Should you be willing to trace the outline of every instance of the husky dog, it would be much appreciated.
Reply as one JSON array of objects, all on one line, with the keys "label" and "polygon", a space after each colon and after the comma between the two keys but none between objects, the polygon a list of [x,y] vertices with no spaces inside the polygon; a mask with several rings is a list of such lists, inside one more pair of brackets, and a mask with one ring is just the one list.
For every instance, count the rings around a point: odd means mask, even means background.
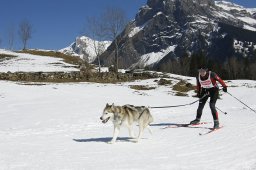
[{"label": "husky dog", "polygon": [[148,108],[144,106],[135,106],[131,105],[115,106],[113,103],[112,105],[106,104],[105,108],[104,108],[102,116],[100,118],[102,121],[102,123],[106,123],[109,119],[113,122],[114,126],[114,132],[112,140],[108,143],[115,143],[120,130],[121,125],[126,125],[129,131],[129,134],[133,139],[135,136],[133,132],[133,124],[134,122],[138,122],[139,126],[139,133],[137,138],[136,138],[135,142],[138,142],[145,128],[148,127],[148,128],[151,134],[151,130],[149,129],[148,125],[153,122],[153,118]]}]

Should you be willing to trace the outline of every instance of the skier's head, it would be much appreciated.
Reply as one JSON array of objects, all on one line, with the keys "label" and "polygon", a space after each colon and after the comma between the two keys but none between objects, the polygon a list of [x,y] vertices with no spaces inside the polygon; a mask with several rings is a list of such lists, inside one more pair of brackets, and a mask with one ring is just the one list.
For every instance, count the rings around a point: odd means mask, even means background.
[{"label": "skier's head", "polygon": [[208,70],[208,68],[204,66],[200,66],[198,69],[199,73],[201,76],[205,76]]}]

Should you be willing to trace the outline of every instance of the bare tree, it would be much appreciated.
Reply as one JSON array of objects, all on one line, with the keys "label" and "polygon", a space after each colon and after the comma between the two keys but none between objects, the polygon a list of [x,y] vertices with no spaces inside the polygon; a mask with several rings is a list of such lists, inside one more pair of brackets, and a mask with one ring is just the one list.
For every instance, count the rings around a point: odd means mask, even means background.
[{"label": "bare tree", "polygon": [[188,52],[184,53],[182,57],[181,57],[179,62],[180,64],[181,69],[180,67],[180,73],[178,73],[186,76],[190,75],[189,74],[189,71],[190,67],[189,69],[191,59]]},{"label": "bare tree", "polygon": [[96,55],[97,61],[98,59],[99,72],[101,72],[101,66],[100,59],[100,55],[104,52],[105,48],[106,45],[104,41],[106,37],[102,23],[99,17],[89,17],[87,20],[90,37],[93,39],[93,45],[94,51]]},{"label": "bare tree", "polygon": [[254,80],[256,80],[256,74],[255,76],[256,70],[256,63],[251,63],[249,68],[250,70],[251,79]]},{"label": "bare tree", "polygon": [[102,18],[103,23],[104,21],[103,27],[106,32],[107,37],[114,42],[115,48],[115,71],[118,72],[118,67],[119,53],[121,38],[117,36],[123,31],[125,27],[128,22],[127,18],[125,14],[124,10],[123,10],[119,8],[107,8],[103,13]]},{"label": "bare tree", "polygon": [[12,50],[13,48],[15,37],[15,29],[14,25],[11,25],[8,30],[8,41],[9,49]]},{"label": "bare tree", "polygon": [[32,32],[32,27],[30,23],[26,20],[25,20],[20,23],[18,32],[20,36],[21,40],[23,44],[23,50],[25,50],[27,45],[28,40],[30,39],[32,35],[31,36]]},{"label": "bare tree", "polygon": [[240,69],[239,63],[237,59],[238,58],[232,57],[228,59],[227,66],[227,70],[229,78],[233,79],[237,79],[239,72],[239,67]]}]

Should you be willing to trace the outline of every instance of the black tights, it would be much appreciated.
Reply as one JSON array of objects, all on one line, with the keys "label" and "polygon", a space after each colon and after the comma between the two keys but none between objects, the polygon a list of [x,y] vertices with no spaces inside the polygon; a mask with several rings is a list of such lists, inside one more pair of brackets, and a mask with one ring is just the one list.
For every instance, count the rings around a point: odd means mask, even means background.
[{"label": "black tights", "polygon": [[210,97],[210,102],[209,104],[212,114],[214,120],[218,120],[218,113],[215,107],[215,105],[219,95],[219,89],[214,87],[215,88],[206,89],[202,89],[202,91],[200,97],[202,97],[206,94],[208,94],[210,95],[203,98],[204,99],[199,100],[199,105],[197,111],[197,117],[195,118],[200,119],[201,119],[203,109],[205,105],[205,104],[209,97]]}]

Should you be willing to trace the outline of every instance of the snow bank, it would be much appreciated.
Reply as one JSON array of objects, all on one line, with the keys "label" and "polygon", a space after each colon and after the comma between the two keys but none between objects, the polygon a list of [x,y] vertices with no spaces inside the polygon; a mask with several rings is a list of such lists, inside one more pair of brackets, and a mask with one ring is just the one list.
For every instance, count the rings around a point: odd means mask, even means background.
[{"label": "snow bank", "polygon": [[74,71],[78,71],[79,70],[73,67],[75,66],[64,62],[63,60],[64,59],[51,57],[34,55],[31,54],[17,53],[1,49],[0,50],[0,54],[7,54],[16,56],[18,56],[13,58],[6,60],[0,62],[0,72],[9,72],[7,71],[14,72],[60,72],[64,71],[65,72]]}]

